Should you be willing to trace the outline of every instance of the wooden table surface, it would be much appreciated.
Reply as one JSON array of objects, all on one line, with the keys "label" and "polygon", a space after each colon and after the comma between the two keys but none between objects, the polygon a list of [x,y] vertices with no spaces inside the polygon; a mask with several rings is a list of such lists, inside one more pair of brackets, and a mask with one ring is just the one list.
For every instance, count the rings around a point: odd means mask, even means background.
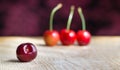
[{"label": "wooden table surface", "polygon": [[[45,46],[44,42],[42,38],[43,37],[0,37],[0,70],[120,70],[120,37],[118,36],[93,36],[91,42],[88,46],[78,46],[77,43],[73,45],[69,46],[62,46],[61,44],[54,46],[56,47],[51,47]],[[16,57],[16,49],[18,45],[26,42],[31,42],[36,45],[38,51],[38,55],[37,55],[36,59],[30,62],[27,62],[23,63],[18,61]]]}]

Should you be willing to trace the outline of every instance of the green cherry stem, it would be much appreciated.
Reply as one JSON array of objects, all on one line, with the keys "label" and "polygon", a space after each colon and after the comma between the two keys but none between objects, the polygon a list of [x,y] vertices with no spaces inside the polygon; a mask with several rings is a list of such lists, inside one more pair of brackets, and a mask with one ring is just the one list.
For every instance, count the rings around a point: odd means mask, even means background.
[{"label": "green cherry stem", "polygon": [[68,19],[67,26],[67,30],[70,30],[70,26],[72,21],[73,16],[75,7],[73,6],[71,6],[70,11],[70,13]]},{"label": "green cherry stem", "polygon": [[78,11],[78,12],[82,22],[82,30],[86,30],[86,27],[85,20],[84,16],[82,12],[82,10],[79,6]]},{"label": "green cherry stem", "polygon": [[52,32],[53,28],[53,19],[55,12],[61,8],[62,6],[62,4],[60,3],[54,8],[53,9],[50,15],[50,25],[49,30],[51,30]]}]

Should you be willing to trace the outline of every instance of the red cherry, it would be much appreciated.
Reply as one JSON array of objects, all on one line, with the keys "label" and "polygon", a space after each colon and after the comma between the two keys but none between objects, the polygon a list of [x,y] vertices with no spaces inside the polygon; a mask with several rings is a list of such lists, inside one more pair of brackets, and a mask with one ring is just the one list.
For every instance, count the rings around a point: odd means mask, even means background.
[{"label": "red cherry", "polygon": [[46,44],[46,45],[51,46],[53,46],[57,44],[59,40],[59,33],[57,31],[53,30],[51,31],[49,30],[45,32],[43,38],[44,36],[44,40]]},{"label": "red cherry", "polygon": [[60,35],[60,39],[62,44],[65,45],[70,45],[74,44],[74,43],[76,39],[76,35],[74,31],[73,30],[69,30],[63,29],[62,31],[61,29]]},{"label": "red cherry", "polygon": [[77,33],[77,40],[79,45],[88,45],[90,41],[91,37],[91,35],[86,29],[86,25],[84,16],[82,12],[82,10],[79,6],[78,8],[78,12],[82,22],[82,30],[79,30]]},{"label": "red cherry", "polygon": [[17,57],[19,60],[19,61],[23,62],[27,62],[31,61],[36,58],[37,54],[37,50],[35,46],[36,45],[34,45],[31,43],[24,43],[20,44],[17,48],[16,53]]},{"label": "red cherry", "polygon": [[66,29],[61,30],[60,35],[60,39],[62,44],[65,45],[70,45],[74,44],[74,42],[76,39],[76,35],[74,31],[69,29],[71,28],[70,27],[73,16],[74,12],[74,8],[76,7],[72,6],[71,6],[70,10],[70,14],[69,15]]},{"label": "red cherry", "polygon": [[84,30],[79,30],[77,33],[77,40],[79,45],[88,45],[90,43],[91,35],[88,31]]},{"label": "red cherry", "polygon": [[62,6],[62,4],[60,3],[54,8],[53,9],[50,16],[50,23],[49,30],[45,31],[44,36],[43,34],[45,43],[47,46],[53,46],[57,44],[59,40],[59,33],[57,31],[53,30],[53,17],[56,11],[60,9]]}]

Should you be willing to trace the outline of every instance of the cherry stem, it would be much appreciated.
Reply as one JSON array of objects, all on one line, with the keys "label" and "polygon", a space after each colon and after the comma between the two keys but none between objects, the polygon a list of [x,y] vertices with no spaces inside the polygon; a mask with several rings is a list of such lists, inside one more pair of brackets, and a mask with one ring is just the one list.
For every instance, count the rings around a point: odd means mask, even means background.
[{"label": "cherry stem", "polygon": [[79,6],[78,11],[78,12],[82,22],[82,30],[86,30],[86,27],[85,20],[84,16],[82,12],[82,10]]},{"label": "cherry stem", "polygon": [[67,26],[67,30],[70,30],[70,26],[72,21],[73,16],[75,7],[73,6],[71,6],[70,11],[70,13],[68,19]]},{"label": "cherry stem", "polygon": [[54,8],[53,9],[50,15],[50,25],[49,30],[51,30],[52,32],[53,28],[53,19],[55,12],[61,8],[62,6],[62,4],[60,3]]}]

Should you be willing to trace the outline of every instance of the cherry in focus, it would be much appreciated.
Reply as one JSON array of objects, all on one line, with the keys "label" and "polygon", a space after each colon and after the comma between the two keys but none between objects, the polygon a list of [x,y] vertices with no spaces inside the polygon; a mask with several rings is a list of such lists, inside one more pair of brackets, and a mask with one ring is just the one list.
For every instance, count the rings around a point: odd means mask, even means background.
[{"label": "cherry in focus", "polygon": [[36,45],[34,45],[31,43],[23,43],[21,44],[17,47],[16,54],[19,61],[23,62],[27,62],[31,61],[36,58],[37,54],[37,50],[35,46]]}]

